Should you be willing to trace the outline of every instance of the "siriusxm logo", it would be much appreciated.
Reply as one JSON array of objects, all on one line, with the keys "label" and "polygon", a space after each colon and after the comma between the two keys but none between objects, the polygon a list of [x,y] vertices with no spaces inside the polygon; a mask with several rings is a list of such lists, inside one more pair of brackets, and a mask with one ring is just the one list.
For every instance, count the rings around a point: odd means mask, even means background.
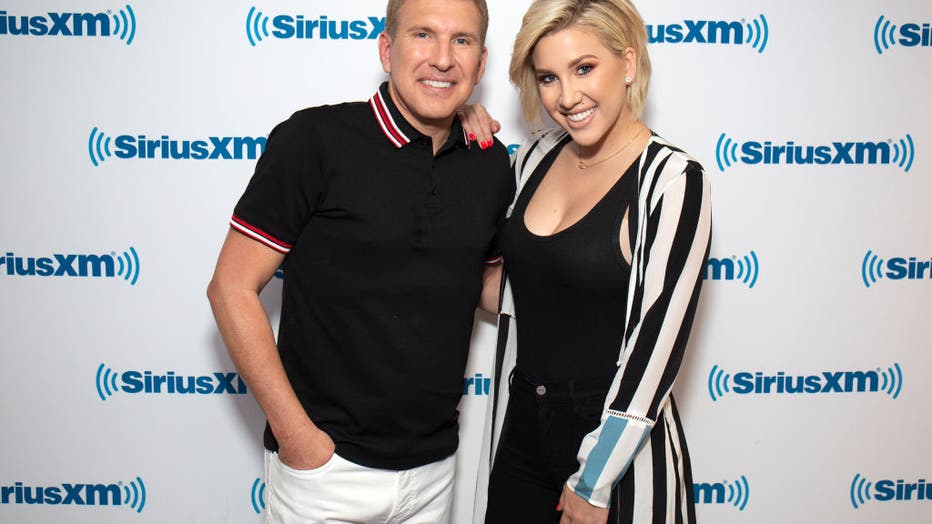
[{"label": "siriusxm logo", "polygon": [[171,371],[161,374],[156,374],[148,370],[144,371],[132,370],[119,373],[101,363],[95,375],[95,384],[99,398],[104,401],[118,392],[131,394],[192,395],[217,395],[221,394],[240,395],[248,394],[246,384],[236,372],[217,372],[207,375],[184,375]]},{"label": "siriusxm logo", "polygon": [[136,31],[136,17],[130,5],[127,5],[116,14],[110,11],[94,13],[58,12],[48,12],[42,15],[23,15],[9,14],[4,10],[0,10],[0,36],[39,36],[62,37],[116,37],[129,45],[133,42]]},{"label": "siriusxm logo", "polygon": [[648,44],[705,44],[748,45],[760,53],[765,50],[769,37],[769,27],[765,16],[761,14],[750,23],[743,19],[739,21],[709,20],[685,20],[681,23],[663,24],[647,24]]},{"label": "siriusxm logo", "polygon": [[[89,136],[87,147],[89,156],[94,166],[98,166],[108,158],[115,157],[121,159],[222,160],[256,159],[264,152],[267,140],[265,136],[213,136],[194,140],[173,138],[168,135],[162,135],[157,139],[151,139],[144,135],[123,134],[113,139],[94,126]],[[112,142],[114,149],[110,150]]]},{"label": "siriusxm logo", "polygon": [[260,514],[266,507],[265,497],[266,483],[259,478],[256,478],[253,483],[250,493],[250,501],[253,509],[256,514]]},{"label": "siriusxm logo", "polygon": [[[303,15],[292,16],[283,14],[270,17],[264,14],[253,5],[247,14],[246,21],[246,35],[251,46],[255,46],[264,39],[272,37],[283,40],[294,39],[345,40],[356,40],[375,39],[385,29],[385,17],[368,17],[364,19],[348,20],[331,20],[325,15],[307,18]],[[270,33],[268,25],[270,21],[273,28]]]},{"label": "siriusxm logo", "polygon": [[884,141],[846,142],[835,141],[825,145],[798,145],[793,140],[780,144],[769,141],[748,141],[740,143],[721,133],[716,146],[716,158],[719,169],[724,172],[728,168],[739,163],[750,165],[859,165],[869,164],[895,165],[907,172],[911,169],[915,156],[915,147],[910,133],[899,139],[889,139]]},{"label": "siriusxm logo", "polygon": [[706,271],[703,278],[706,280],[716,280],[737,281],[746,285],[750,288],[755,287],[759,272],[759,264],[757,256],[755,252],[751,250],[748,255],[741,257],[735,256],[720,259],[710,257],[706,266]]},{"label": "siriusxm logo", "polygon": [[907,23],[897,26],[881,15],[875,25],[873,36],[875,48],[878,54],[882,54],[898,44],[903,47],[932,47],[932,25],[928,23]]},{"label": "siriusxm logo", "polygon": [[928,484],[924,478],[919,479],[915,482],[907,482],[903,479],[893,480],[886,479],[872,482],[856,473],[850,486],[850,500],[854,509],[858,509],[868,501],[885,502],[926,501],[932,500],[932,484]]},{"label": "siriusxm logo", "polygon": [[113,252],[109,254],[54,254],[50,257],[25,257],[17,256],[12,252],[7,252],[0,260],[0,275],[15,276],[56,277],[87,277],[110,278],[120,277],[134,286],[138,280],[140,267],[138,253],[131,247],[120,255]]},{"label": "siriusxm logo", "polygon": [[872,393],[883,392],[895,399],[899,396],[903,383],[903,374],[899,363],[894,363],[892,367],[888,367],[886,371],[880,369],[864,371],[826,371],[812,375],[789,375],[782,370],[774,374],[766,374],[762,372],[740,372],[732,376],[715,364],[710,371],[708,382],[708,390],[714,403],[728,393],[743,395],[806,394],[863,393]]},{"label": "siriusxm logo", "polygon": [[932,257],[923,260],[917,257],[892,257],[885,260],[879,257],[869,249],[862,260],[861,271],[862,281],[868,289],[884,278],[891,280],[915,280],[932,279]]},{"label": "siriusxm logo", "polygon": [[0,486],[0,504],[55,505],[106,506],[125,506],[141,514],[146,502],[146,488],[141,478],[137,476],[134,480],[128,483],[119,482],[112,484],[105,484],[63,483],[59,485],[47,486],[28,486],[21,482],[17,482],[9,486]]},{"label": "siriusxm logo", "polygon": [[725,481],[720,483],[693,483],[693,487],[694,499],[696,504],[708,504],[731,505],[743,512],[749,501],[749,485],[746,476],[742,475],[739,479],[732,482]]},{"label": "siriusxm logo", "polygon": [[472,377],[465,378],[463,394],[465,396],[469,395],[480,396],[489,395],[491,386],[492,379],[484,377],[482,373],[477,373]]}]

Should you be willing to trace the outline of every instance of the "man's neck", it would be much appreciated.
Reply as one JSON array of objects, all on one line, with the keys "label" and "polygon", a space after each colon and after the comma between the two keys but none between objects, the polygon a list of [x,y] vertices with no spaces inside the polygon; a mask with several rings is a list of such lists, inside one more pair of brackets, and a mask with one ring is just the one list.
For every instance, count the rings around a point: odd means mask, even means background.
[{"label": "man's neck", "polygon": [[432,142],[433,154],[436,155],[439,150],[446,142],[449,136],[455,115],[439,121],[422,121],[416,118],[408,111],[404,105],[399,103],[399,99],[393,85],[389,82],[389,92],[392,102],[409,124],[422,134],[431,138]]}]

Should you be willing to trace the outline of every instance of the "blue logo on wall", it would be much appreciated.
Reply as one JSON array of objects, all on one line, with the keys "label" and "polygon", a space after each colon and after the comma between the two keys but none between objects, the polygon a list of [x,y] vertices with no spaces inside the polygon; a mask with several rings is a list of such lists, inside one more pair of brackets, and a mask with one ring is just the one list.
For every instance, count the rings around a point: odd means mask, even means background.
[{"label": "blue logo on wall", "polygon": [[108,254],[54,254],[50,257],[25,257],[17,256],[12,252],[7,252],[0,260],[0,275],[15,276],[60,277],[78,277],[121,278],[134,286],[139,278],[140,266],[138,254],[132,246],[120,255],[115,252]]},{"label": "blue logo on wall", "polygon": [[715,402],[730,393],[741,395],[811,394],[885,393],[895,399],[899,397],[903,384],[903,373],[899,364],[895,363],[885,370],[880,369],[864,371],[825,371],[812,375],[790,375],[783,371],[772,374],[748,371],[737,373],[733,376],[714,364],[708,377],[708,389],[711,399]]},{"label": "blue logo on wall", "polygon": [[260,514],[266,507],[265,499],[266,483],[260,478],[256,478],[253,483],[250,494],[250,501],[253,509],[256,514]]},{"label": "blue logo on wall", "polygon": [[719,483],[693,483],[694,500],[696,504],[708,504],[731,505],[743,512],[749,501],[749,482],[744,474],[740,478],[732,482],[726,481]]},{"label": "blue logo on wall", "polygon": [[[306,17],[302,15],[289,15],[281,14],[270,17],[252,5],[246,16],[246,35],[250,45],[254,47],[265,39],[272,38],[286,40],[290,39],[341,40],[356,40],[375,39],[385,29],[385,17],[368,17],[364,19],[346,20],[330,20],[326,14],[314,17]],[[270,22],[272,26],[271,32],[269,28]]]},{"label": "blue logo on wall", "polygon": [[894,165],[908,173],[914,163],[916,150],[911,134],[906,134],[904,138],[873,142],[841,142],[837,141],[821,145],[797,145],[793,140],[780,144],[770,141],[748,141],[741,143],[721,133],[716,145],[716,159],[718,167],[722,172],[731,167],[740,163],[748,165],[875,165]]},{"label": "blue logo on wall", "polygon": [[136,31],[136,19],[132,8],[128,4],[115,14],[111,10],[96,13],[56,12],[48,12],[42,15],[23,15],[9,14],[4,10],[0,10],[0,36],[7,36],[100,37],[115,37],[129,45],[133,42]]},{"label": "blue logo on wall", "polygon": [[881,15],[876,22],[873,33],[873,39],[876,51],[881,55],[896,45],[904,47],[932,47],[932,25],[928,23],[906,23],[898,26]]},{"label": "blue logo on wall", "polygon": [[735,255],[728,258],[709,258],[703,278],[706,280],[715,280],[736,281],[742,283],[750,288],[754,287],[757,281],[759,273],[759,263],[758,258],[755,252],[751,250],[748,255],[739,256]]},{"label": "blue logo on wall", "polygon": [[932,500],[932,484],[927,483],[925,479],[919,479],[915,482],[907,482],[903,479],[893,480],[885,479],[872,482],[858,473],[854,477],[850,486],[850,500],[854,509],[858,509],[870,501],[883,502],[926,501]]},{"label": "blue logo on wall", "polygon": [[885,260],[869,249],[862,260],[861,269],[861,275],[862,281],[867,288],[877,284],[881,280],[885,278],[889,280],[915,280],[932,279],[932,258],[923,260],[916,257],[892,257]]},{"label": "blue logo on wall", "polygon": [[483,373],[476,373],[474,376],[465,378],[464,381],[464,386],[463,395],[486,396],[490,394],[490,391],[492,379],[488,377],[483,377]]},{"label": "blue logo on wall", "polygon": [[648,44],[704,44],[747,45],[762,53],[766,47],[769,39],[769,27],[766,17],[762,14],[750,22],[743,19],[737,21],[717,20],[685,20],[681,23],[663,24],[647,24]]},{"label": "blue logo on wall", "polygon": [[246,395],[247,391],[246,384],[236,372],[215,372],[211,374],[198,376],[184,375],[171,371],[161,374],[156,374],[149,370],[142,371],[132,370],[119,373],[101,363],[95,374],[95,383],[98,396],[103,402],[118,392],[131,394],[166,395],[208,395],[215,394]]},{"label": "blue logo on wall", "polygon": [[59,485],[47,486],[29,486],[22,482],[17,482],[8,486],[0,486],[0,504],[53,505],[108,506],[125,506],[138,513],[142,512],[146,502],[146,488],[141,478],[137,476],[134,480],[127,483],[121,482],[106,484],[63,483]]},{"label": "blue logo on wall", "polygon": [[95,126],[90,133],[87,144],[88,154],[95,168],[109,158],[132,159],[193,160],[229,160],[256,159],[264,152],[267,140],[265,136],[212,136],[201,139],[177,139],[164,134],[155,140],[143,134],[137,135],[123,134],[113,139]]}]

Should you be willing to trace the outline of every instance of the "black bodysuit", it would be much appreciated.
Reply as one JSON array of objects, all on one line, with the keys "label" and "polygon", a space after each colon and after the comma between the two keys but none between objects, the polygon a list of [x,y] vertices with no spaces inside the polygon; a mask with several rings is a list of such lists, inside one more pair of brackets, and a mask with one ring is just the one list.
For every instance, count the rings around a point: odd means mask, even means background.
[{"label": "black bodysuit", "polygon": [[[536,235],[527,229],[524,219],[525,210],[541,181],[568,139],[544,158],[526,183],[504,228],[502,246],[505,264],[514,294],[520,344],[517,356],[517,366],[524,374],[544,382],[558,382],[613,374],[623,336],[630,267],[621,254],[618,231],[627,210],[636,206],[636,162],[585,216],[565,229],[548,236]],[[629,229],[632,238],[637,225],[632,217]]]}]

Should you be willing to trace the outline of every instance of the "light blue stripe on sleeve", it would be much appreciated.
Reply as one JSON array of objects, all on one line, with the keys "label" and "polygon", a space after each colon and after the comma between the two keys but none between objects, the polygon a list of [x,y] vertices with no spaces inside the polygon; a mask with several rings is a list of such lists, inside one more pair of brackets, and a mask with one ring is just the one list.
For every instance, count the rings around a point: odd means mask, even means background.
[{"label": "light blue stripe on sleeve", "polygon": [[575,492],[588,501],[591,497],[592,492],[600,477],[610,456],[623,432],[629,420],[609,415],[600,434],[599,439],[587,458],[586,466],[576,487]]}]

